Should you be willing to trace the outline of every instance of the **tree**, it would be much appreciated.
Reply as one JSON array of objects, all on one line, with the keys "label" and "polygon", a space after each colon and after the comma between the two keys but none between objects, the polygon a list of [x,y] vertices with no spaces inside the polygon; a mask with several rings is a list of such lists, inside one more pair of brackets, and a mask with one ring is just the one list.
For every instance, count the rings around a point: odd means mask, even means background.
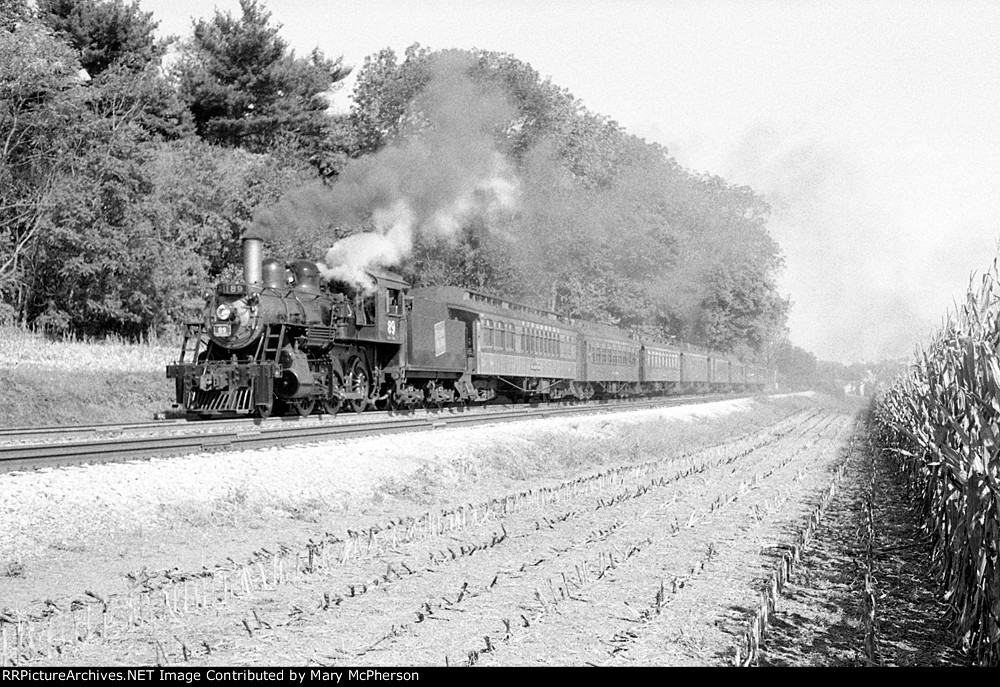
[{"label": "tree", "polygon": [[137,123],[150,139],[173,139],[194,134],[189,111],[178,96],[176,88],[161,75],[160,64],[168,43],[155,38],[156,23],[152,18],[152,13],[141,12],[137,1],[127,6],[123,0],[39,0],[38,19],[78,52],[79,59],[87,74],[89,91],[85,99],[96,114],[121,122]]},{"label": "tree", "polygon": [[87,104],[94,113],[119,124],[135,125],[144,139],[153,141],[182,139],[196,134],[190,113],[171,83],[161,75],[158,66],[151,65],[142,70],[135,70],[118,65],[114,65],[88,84]]},{"label": "tree", "polygon": [[[153,186],[142,212],[145,220],[152,224],[171,250],[190,250],[202,258],[203,268],[198,280],[209,281],[218,277],[226,267],[240,262],[242,234],[249,228],[257,209],[274,204],[284,192],[313,178],[312,171],[305,162],[213,146],[195,139],[160,144],[155,150],[150,161]],[[299,255],[301,247],[283,247],[281,255]]]},{"label": "tree", "polygon": [[[329,233],[331,240],[377,227],[372,217],[400,205],[412,211],[413,250],[399,267],[417,283],[448,283],[489,290],[588,319],[619,325],[661,337],[680,336],[688,341],[752,356],[770,344],[784,328],[789,303],[775,292],[776,275],[781,266],[780,252],[765,229],[771,209],[752,189],[732,185],[717,176],[694,174],[681,168],[662,147],[628,135],[616,122],[587,110],[579,101],[512,55],[483,51],[435,51],[413,44],[400,61],[390,48],[368,58],[359,74],[350,118],[356,134],[351,160],[326,195],[343,201],[314,204],[323,211],[309,210],[324,191],[313,189],[299,196],[300,211],[287,207],[281,226],[304,224],[287,220],[312,214],[313,234]],[[466,185],[449,183],[459,168],[475,187],[514,187],[517,207],[483,221],[489,213],[466,213],[445,244],[421,228],[433,223],[437,209],[471,204]],[[483,159],[501,159],[501,164],[483,166]],[[441,139],[451,142],[443,155],[439,149]],[[348,214],[329,206],[353,208]]]},{"label": "tree", "polygon": [[429,79],[428,61],[431,51],[415,43],[406,50],[404,63],[400,64],[393,49],[386,48],[366,58],[354,87],[350,120],[355,139],[351,154],[355,156],[377,152],[401,131],[406,116],[416,95],[420,92]]},{"label": "tree", "polygon": [[802,389],[812,388],[817,380],[817,360],[815,355],[786,341],[781,347],[775,360],[775,368],[783,385],[791,388]]},{"label": "tree", "polygon": [[270,25],[270,14],[258,0],[240,0],[242,15],[239,19],[218,11],[211,20],[200,20],[195,23],[193,38],[181,44],[181,58],[176,68],[181,93],[193,116],[198,133],[206,142],[231,147],[241,147],[253,152],[267,152],[284,144],[303,149],[319,163],[328,158],[333,120],[326,112],[328,104],[324,94],[349,73],[340,59],[330,61],[317,48],[306,58],[297,58],[278,34],[280,27]]},{"label": "tree", "polygon": [[25,22],[32,18],[33,14],[31,7],[26,0],[0,0],[0,30],[12,31],[17,24]]},{"label": "tree", "polygon": [[82,118],[86,118],[86,109],[80,97],[78,73],[80,67],[71,49],[53,37],[44,27],[29,21],[19,23],[11,30],[0,30],[0,296],[7,305],[7,315],[23,316],[30,296],[30,282],[46,212],[50,206],[53,189],[59,177],[70,167],[79,139],[74,135]]},{"label": "tree", "polygon": [[152,317],[155,304],[149,278],[158,253],[147,224],[139,221],[137,200],[150,193],[151,182],[146,165],[146,152],[133,126],[114,128],[110,120],[94,117],[87,122],[86,135],[75,152],[72,170],[55,179],[42,225],[44,229],[32,278],[32,299],[27,305],[29,319],[44,327],[96,335],[113,332],[129,336],[141,334]]},{"label": "tree", "polygon": [[137,1],[127,6],[123,0],[38,0],[38,19],[79,52],[80,63],[92,78],[116,65],[130,70],[143,71],[151,64],[158,65],[166,49],[166,43],[155,38],[156,23],[151,12],[142,12]]}]

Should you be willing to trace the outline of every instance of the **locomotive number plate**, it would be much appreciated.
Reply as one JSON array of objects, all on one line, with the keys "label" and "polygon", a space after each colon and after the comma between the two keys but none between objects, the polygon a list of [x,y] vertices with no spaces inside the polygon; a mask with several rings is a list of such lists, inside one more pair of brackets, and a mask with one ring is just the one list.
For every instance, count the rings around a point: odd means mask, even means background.
[{"label": "locomotive number plate", "polygon": [[215,324],[213,328],[213,332],[215,336],[220,337],[229,337],[231,334],[231,326],[228,322],[224,324]]}]

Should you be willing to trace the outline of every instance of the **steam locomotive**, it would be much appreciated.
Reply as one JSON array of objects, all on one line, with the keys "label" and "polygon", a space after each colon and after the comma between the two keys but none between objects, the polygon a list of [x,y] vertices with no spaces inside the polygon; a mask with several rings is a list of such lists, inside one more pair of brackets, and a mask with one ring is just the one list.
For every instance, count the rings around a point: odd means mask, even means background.
[{"label": "steam locomotive", "polygon": [[264,419],[273,414],[322,412],[333,415],[344,406],[359,413],[378,404],[393,408],[461,402],[480,403],[498,400],[553,400],[657,394],[683,390],[750,390],[763,388],[766,374],[760,367],[712,350],[642,338],[609,326],[573,320],[550,311],[458,287],[411,288],[398,274],[369,269],[370,289],[323,280],[316,263],[304,260],[286,263],[273,258],[262,259],[262,238],[249,234],[243,238],[243,282],[218,283],[202,321],[187,325],[178,361],[167,367],[166,376],[175,380],[177,405],[192,416],[253,414]]}]

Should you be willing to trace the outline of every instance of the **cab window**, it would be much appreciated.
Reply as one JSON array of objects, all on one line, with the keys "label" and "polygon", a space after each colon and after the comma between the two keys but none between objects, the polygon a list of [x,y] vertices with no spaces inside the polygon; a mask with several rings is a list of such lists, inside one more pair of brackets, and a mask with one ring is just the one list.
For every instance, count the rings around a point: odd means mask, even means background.
[{"label": "cab window", "polygon": [[386,291],[386,312],[391,315],[402,315],[402,291],[397,289],[388,288]]}]

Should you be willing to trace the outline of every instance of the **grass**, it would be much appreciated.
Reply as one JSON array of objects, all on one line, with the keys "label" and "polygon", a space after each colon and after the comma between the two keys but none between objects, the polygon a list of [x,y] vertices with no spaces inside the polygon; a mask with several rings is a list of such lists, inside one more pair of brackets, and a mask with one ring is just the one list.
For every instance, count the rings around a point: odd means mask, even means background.
[{"label": "grass", "polygon": [[11,427],[152,420],[155,413],[168,409],[173,401],[173,383],[165,377],[165,366],[177,356],[177,347],[161,343],[132,343],[119,339],[100,341],[55,340],[27,330],[7,327],[0,329],[0,386],[6,390],[8,402],[0,406],[0,426]]},{"label": "grass", "polygon": [[318,523],[327,515],[337,509],[336,505],[318,495],[284,496],[277,497],[264,494],[252,495],[246,486],[231,488],[207,502],[187,500],[160,506],[159,519],[170,528],[184,527],[201,528],[209,527],[224,528],[236,528],[247,527],[256,529],[264,526],[268,519],[274,515],[312,524]]},{"label": "grass", "polygon": [[595,468],[639,462],[661,456],[678,455],[714,445],[722,437],[731,437],[760,428],[803,407],[812,406],[817,402],[799,397],[779,399],[762,399],[755,402],[750,410],[717,417],[703,417],[693,420],[664,421],[660,419],[632,424],[622,424],[606,421],[587,432],[581,431],[579,423],[570,422],[565,430],[555,430],[506,444],[474,450],[465,455],[458,455],[446,463],[427,463],[406,477],[384,479],[376,486],[374,499],[378,502],[387,497],[423,506],[454,500],[454,493],[469,494],[477,489],[489,490],[498,483],[516,488],[518,483],[547,479],[562,480]]},{"label": "grass", "polygon": [[33,367],[62,372],[71,372],[83,369],[106,372],[162,372],[167,364],[177,358],[178,346],[166,342],[130,342],[115,336],[104,340],[76,340],[68,338],[54,338],[28,330],[12,327],[0,327],[0,367]]},{"label": "grass", "polygon": [[207,501],[183,500],[159,505],[158,519],[162,521],[169,527],[187,526],[195,528],[214,527],[230,527],[247,526],[252,528],[259,525],[263,519],[263,506],[255,500],[251,500],[247,488],[242,486],[235,488],[229,488],[227,492]]}]

